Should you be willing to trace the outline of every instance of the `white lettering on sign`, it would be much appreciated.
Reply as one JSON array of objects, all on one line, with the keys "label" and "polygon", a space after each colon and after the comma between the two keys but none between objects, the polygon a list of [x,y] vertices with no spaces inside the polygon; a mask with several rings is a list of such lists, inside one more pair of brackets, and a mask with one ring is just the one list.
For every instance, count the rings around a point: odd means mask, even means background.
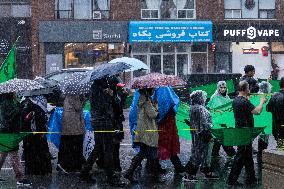
[{"label": "white lettering on sign", "polygon": [[224,37],[229,36],[234,37],[243,36],[241,37],[245,36],[250,39],[253,39],[257,37],[271,37],[273,36],[278,37],[280,36],[279,31],[278,29],[262,29],[264,30],[258,29],[258,30],[252,26],[245,30],[228,30],[226,28],[223,32]]},{"label": "white lettering on sign", "polygon": [[97,40],[102,39],[119,39],[121,38],[121,34],[113,33],[105,33],[101,30],[93,30],[93,39],[99,39]]}]

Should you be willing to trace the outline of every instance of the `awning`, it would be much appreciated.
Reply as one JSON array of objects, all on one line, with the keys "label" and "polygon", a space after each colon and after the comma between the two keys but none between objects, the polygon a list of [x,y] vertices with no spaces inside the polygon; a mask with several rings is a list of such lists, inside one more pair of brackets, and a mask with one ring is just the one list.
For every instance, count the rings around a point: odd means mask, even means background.
[{"label": "awning", "polygon": [[138,42],[212,42],[212,25],[213,25],[211,21],[130,21],[129,26],[129,43]]}]

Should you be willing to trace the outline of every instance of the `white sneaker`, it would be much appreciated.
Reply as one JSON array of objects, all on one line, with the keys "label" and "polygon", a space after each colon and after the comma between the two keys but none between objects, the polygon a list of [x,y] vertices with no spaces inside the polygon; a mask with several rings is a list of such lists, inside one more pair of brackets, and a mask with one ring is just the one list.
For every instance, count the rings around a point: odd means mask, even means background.
[{"label": "white sneaker", "polygon": [[17,185],[20,186],[31,186],[32,184],[29,180],[25,179],[21,179],[23,180],[17,181]]}]

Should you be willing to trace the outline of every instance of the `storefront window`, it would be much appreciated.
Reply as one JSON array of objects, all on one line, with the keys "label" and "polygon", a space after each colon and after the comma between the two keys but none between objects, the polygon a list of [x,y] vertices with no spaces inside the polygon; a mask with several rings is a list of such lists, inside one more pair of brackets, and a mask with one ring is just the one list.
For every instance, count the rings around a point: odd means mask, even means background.
[{"label": "storefront window", "polygon": [[150,71],[153,72],[157,72],[161,73],[161,55],[150,55]]},{"label": "storefront window", "polygon": [[167,53],[168,52],[175,52],[175,45],[170,43],[166,44],[164,44],[163,47],[163,52]]},{"label": "storefront window", "polygon": [[92,18],[92,14],[91,7],[92,3],[91,1],[93,0],[74,0],[74,19],[90,19]]},{"label": "storefront window", "polygon": [[164,55],[163,58],[163,73],[169,75],[175,75],[175,55],[173,54],[171,55]]},{"label": "storefront window", "polygon": [[[142,70],[136,70],[138,71],[133,71],[133,77],[138,77],[144,75],[146,75],[147,71],[146,70],[140,71]],[[147,64],[147,55],[134,55],[133,57],[137,59],[142,61],[143,63]]]},{"label": "storefront window", "polygon": [[64,48],[65,60],[65,68],[78,67],[92,67],[98,64],[100,64],[104,62],[107,62],[115,58],[122,57],[124,53],[124,45],[119,43],[113,43],[109,44],[105,43],[67,43]]},{"label": "storefront window", "polygon": [[30,5],[26,2],[17,1],[17,3],[15,2],[8,3],[4,1],[4,3],[1,3],[0,1],[0,17],[30,17],[31,15],[31,9]]},{"label": "storefront window", "polygon": [[187,75],[188,73],[188,54],[178,54],[177,57],[177,75],[180,76]]},{"label": "storefront window", "polygon": [[207,56],[204,55],[204,53],[193,53],[191,54],[192,64],[192,68],[191,73],[206,73],[207,71]]},{"label": "storefront window", "polygon": [[190,52],[190,44],[188,43],[180,43],[176,44],[177,53],[178,52]]},{"label": "storefront window", "polygon": [[137,53],[148,53],[149,49],[149,47],[148,43],[136,43],[132,45],[132,52]]}]

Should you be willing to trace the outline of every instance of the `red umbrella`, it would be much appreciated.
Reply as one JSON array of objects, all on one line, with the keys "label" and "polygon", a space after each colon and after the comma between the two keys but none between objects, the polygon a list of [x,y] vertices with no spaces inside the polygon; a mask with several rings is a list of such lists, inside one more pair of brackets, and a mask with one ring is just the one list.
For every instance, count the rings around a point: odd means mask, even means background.
[{"label": "red umbrella", "polygon": [[186,82],[180,78],[176,76],[172,75],[167,75],[159,73],[150,73],[146,75],[134,78],[133,77],[131,88],[135,89],[148,88],[154,88],[168,86],[181,86],[186,85]]}]

